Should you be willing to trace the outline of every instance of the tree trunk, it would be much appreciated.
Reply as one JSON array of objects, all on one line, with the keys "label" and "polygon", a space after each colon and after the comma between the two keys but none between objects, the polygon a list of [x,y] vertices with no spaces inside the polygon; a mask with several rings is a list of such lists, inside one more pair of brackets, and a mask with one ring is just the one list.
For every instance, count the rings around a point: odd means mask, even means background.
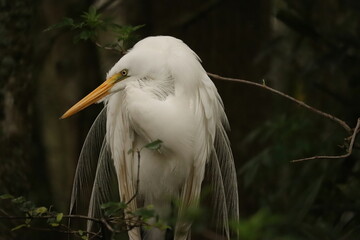
[{"label": "tree trunk", "polygon": [[[45,190],[47,186],[45,179],[43,159],[40,155],[39,137],[36,133],[36,128],[37,116],[34,108],[36,88],[36,80],[33,76],[33,71],[34,67],[32,59],[34,49],[33,41],[34,37],[33,24],[35,6],[34,1],[24,0],[18,1],[2,1],[0,11],[0,28],[2,29],[1,42],[1,58],[0,78],[2,91],[0,93],[0,119],[1,125],[0,146],[1,150],[0,187],[0,192],[9,192],[15,195],[20,195],[27,194],[31,190],[31,194]],[[45,183],[35,187],[35,184],[40,182]]]},{"label": "tree trunk", "polygon": [[[98,58],[95,45],[90,43],[74,43],[73,38],[76,33],[67,31],[63,32],[53,31],[42,35],[44,37],[40,41],[44,49],[39,52],[40,64],[37,103],[40,120],[42,137],[51,187],[54,198],[54,204],[63,211],[67,212],[76,163],[83,141],[89,128],[97,113],[98,108],[94,107],[85,111],[81,114],[65,120],[59,120],[59,117],[70,107],[102,81],[103,79],[99,73]],[[73,17],[77,19],[79,15],[89,7],[90,3],[69,0],[58,2],[55,6],[53,1],[44,1],[40,11],[44,13],[43,20],[44,24],[42,29],[59,22],[64,17]]]}]

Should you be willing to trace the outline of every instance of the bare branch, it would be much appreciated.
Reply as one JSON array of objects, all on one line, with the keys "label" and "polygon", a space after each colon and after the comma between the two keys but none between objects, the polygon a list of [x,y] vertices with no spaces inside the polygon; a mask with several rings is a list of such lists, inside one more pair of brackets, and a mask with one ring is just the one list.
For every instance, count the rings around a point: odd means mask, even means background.
[{"label": "bare branch", "polygon": [[[56,217],[52,215],[48,215],[30,216],[12,216],[6,215],[8,216],[0,216],[0,219],[46,219],[53,218]],[[80,219],[89,220],[98,223],[102,223],[101,219],[90,217],[82,215],[63,215],[62,219],[63,218],[69,218]]]},{"label": "bare branch", "polygon": [[[121,231],[116,230],[108,223],[107,219],[103,218],[95,218],[82,215],[65,215],[61,218],[76,219],[81,219],[95,222],[104,226],[111,232],[114,233],[120,233],[124,231]],[[28,216],[13,216],[7,215],[5,216],[0,216],[0,219],[18,220],[29,219],[49,219],[54,218],[54,215],[50,215]],[[35,230],[48,231],[55,231],[65,233],[76,234],[79,232],[74,230],[73,230],[68,227],[62,224],[58,226],[60,226],[66,228],[66,230],[62,230],[62,229],[58,227],[48,228],[38,228],[30,227]],[[85,234],[89,234],[95,236],[99,236],[99,233],[83,231]]]},{"label": "bare branch", "polygon": [[309,110],[324,117],[329,119],[338,124],[348,132],[351,136],[345,139],[346,142],[349,141],[351,142],[347,148],[347,153],[342,155],[330,156],[322,155],[324,156],[315,156],[311,157],[292,160],[293,163],[298,162],[317,159],[340,159],[345,158],[351,155],[354,148],[357,148],[358,145],[355,142],[356,136],[360,131],[359,126],[360,128],[360,119],[359,117],[355,128],[353,129],[344,121],[328,113],[324,112],[309,105],[286,94],[263,84],[253,82],[246,80],[233,78],[223,77],[216,74],[211,73],[207,73],[210,77],[221,80],[236,82],[238,82],[258,87],[263,88],[276,94],[288,99]]},{"label": "bare branch", "polygon": [[307,104],[288,95],[270,87],[265,85],[266,84],[261,84],[245,80],[233,78],[223,77],[216,74],[211,73],[207,73],[210,77],[221,80],[236,82],[238,82],[262,88],[288,99],[296,103],[301,106],[306,108],[311,111],[329,119],[335,122],[341,126],[351,135],[352,131],[348,124],[346,123],[342,120],[332,115],[317,109],[311,106],[307,105]]},{"label": "bare branch", "polygon": [[[73,235],[79,234],[79,230],[73,230],[67,226],[63,224],[60,224],[59,226],[47,228],[29,226],[28,228],[33,230],[40,231],[56,232],[70,234],[75,234]],[[25,216],[11,216],[1,209],[0,210],[7,216],[0,216],[0,219],[16,220],[33,219],[50,219],[56,217],[53,215],[49,215],[29,216],[31,215]],[[103,222],[102,219],[99,219],[81,215],[65,215],[61,218],[63,218],[82,219],[91,221],[96,222],[100,224],[104,224],[104,220]],[[85,234],[86,234],[90,236],[90,238],[96,237],[100,237],[101,239],[101,235],[100,232],[82,231],[84,235]]]},{"label": "bare branch", "polygon": [[[79,233],[79,231],[77,230],[72,230],[68,228],[64,225],[61,225],[61,227],[65,228],[65,230],[58,228],[60,227],[47,228],[33,227],[29,227],[29,229],[37,231],[50,232],[57,232],[61,233],[78,235]],[[90,237],[90,239],[96,237],[102,239],[102,237],[99,232],[95,233],[97,232],[82,231],[84,235],[89,235]],[[81,239],[82,239],[81,236],[77,236]]]},{"label": "bare branch", "polygon": [[116,232],[107,221],[105,218],[101,218],[100,220],[105,227],[111,232]]}]

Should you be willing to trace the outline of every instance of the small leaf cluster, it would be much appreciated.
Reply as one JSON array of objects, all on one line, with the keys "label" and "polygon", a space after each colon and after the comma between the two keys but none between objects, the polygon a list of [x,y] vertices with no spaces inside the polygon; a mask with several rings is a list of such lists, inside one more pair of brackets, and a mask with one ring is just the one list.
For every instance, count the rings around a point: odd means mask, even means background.
[{"label": "small leaf cluster", "polygon": [[127,203],[121,202],[109,202],[102,204],[101,207],[106,218],[115,217],[121,215],[126,211],[127,215],[132,215],[138,217],[143,220],[145,221],[150,219],[156,217],[155,211],[153,206],[151,205],[148,206],[143,208],[139,208],[132,212],[127,209],[128,205]]},{"label": "small leaf cluster", "polygon": [[[101,209],[103,210],[104,217],[113,227],[113,228],[117,230],[113,233],[117,233],[127,231],[134,227],[143,227],[146,229],[158,228],[164,230],[170,228],[169,226],[165,224],[163,220],[157,215],[153,205],[149,205],[142,208],[139,208],[134,211],[129,211],[127,203],[121,202],[108,202],[101,205]],[[156,220],[150,224],[149,223],[150,219]],[[125,213],[126,211],[126,217]]]},{"label": "small leaf cluster", "polygon": [[144,148],[146,148],[152,150],[159,150],[161,146],[162,142],[163,143],[162,141],[158,139],[159,140],[156,140],[144,146]]},{"label": "small leaf cluster", "polygon": [[[88,11],[83,13],[80,17],[79,21],[77,21],[72,18],[66,17],[62,19],[59,23],[52,25],[43,31],[48,31],[60,29],[72,30],[77,32],[74,38],[74,42],[85,41],[91,41],[97,44],[97,46],[107,49],[118,50],[122,52],[127,48],[129,44],[135,37],[133,33],[144,26],[144,25],[133,26],[121,25],[114,23],[112,20],[104,18],[101,13],[98,12],[96,8],[90,7]],[[115,34],[115,42],[104,45],[99,44],[97,40],[101,32],[109,32]]]},{"label": "small leaf cluster", "polygon": [[43,217],[47,219],[48,225],[52,227],[58,227],[63,219],[63,213],[59,213],[51,210],[52,209],[44,206],[37,207],[32,201],[26,200],[24,196],[16,197],[12,196],[14,195],[8,194],[0,194],[0,200],[5,200],[10,201],[13,206],[18,210],[25,215],[24,218],[24,222],[12,228],[11,231],[14,231],[25,227],[30,228],[32,223],[35,218],[39,218]]},{"label": "small leaf cluster", "polygon": [[[70,229],[66,223],[62,223],[64,218],[71,218],[71,216],[62,214],[64,213],[53,211],[51,205],[49,208],[42,206],[38,207],[31,201],[26,200],[23,196],[15,197],[10,194],[2,194],[0,197],[0,201],[10,203],[13,207],[12,211],[14,211],[13,216],[10,216],[4,209],[0,209],[4,216],[0,216],[0,218],[5,219],[18,219],[24,221],[9,230],[14,231],[25,228],[30,229],[34,229],[46,231],[53,231],[69,233],[73,234],[83,240],[88,240],[90,235],[102,236],[95,233],[88,232],[85,230],[76,230]],[[46,225],[44,226],[43,222],[46,222]],[[73,216],[74,219],[78,216]]]}]

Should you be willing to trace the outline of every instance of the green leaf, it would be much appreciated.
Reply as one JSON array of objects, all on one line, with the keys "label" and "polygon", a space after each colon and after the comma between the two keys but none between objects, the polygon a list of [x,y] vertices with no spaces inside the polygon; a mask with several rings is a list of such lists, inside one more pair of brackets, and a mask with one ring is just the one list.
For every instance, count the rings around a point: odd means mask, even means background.
[{"label": "green leaf", "polygon": [[97,16],[97,11],[95,7],[90,7],[89,9],[88,16],[94,18]]},{"label": "green leaf", "polygon": [[13,203],[18,204],[24,203],[26,201],[24,197],[22,196],[15,198],[12,200]]},{"label": "green leaf", "polygon": [[126,25],[122,26],[117,24],[111,24],[110,26],[112,27],[113,31],[114,32],[118,35],[117,36],[118,41],[124,40],[125,41],[131,38],[131,36],[133,33],[134,32],[141,28],[145,26],[145,25],[130,26]]},{"label": "green leaf", "polygon": [[126,208],[127,206],[128,205],[122,202],[108,202],[106,203],[105,203],[101,205],[101,209],[105,209],[113,207]]},{"label": "green leaf", "polygon": [[56,216],[56,220],[58,223],[61,222],[61,221],[63,217],[63,213],[58,213]]},{"label": "green leaf", "polygon": [[155,217],[155,211],[153,205],[149,205],[143,208],[136,209],[136,211],[134,213],[135,216],[139,216],[144,220],[145,220]]},{"label": "green leaf", "polygon": [[49,210],[45,207],[37,207],[39,208],[35,208],[32,212],[33,215],[40,215],[45,213]]},{"label": "green leaf", "polygon": [[127,204],[122,202],[108,202],[103,204],[99,207],[104,210],[104,214],[107,216],[114,215],[121,213],[127,206]]},{"label": "green leaf", "polygon": [[106,26],[108,24],[101,19],[101,14],[97,13],[97,12],[96,8],[92,7],[90,7],[88,12],[84,12],[81,16],[84,21],[84,26],[93,30],[100,29],[106,29]]},{"label": "green leaf", "polygon": [[[55,216],[51,218],[47,219],[47,223],[52,227],[57,227],[61,224],[58,222],[60,222],[63,216],[62,217],[62,213],[60,213]],[[60,221],[57,220],[61,219],[60,220]]]},{"label": "green leaf", "polygon": [[77,26],[74,24],[74,20],[71,18],[63,18],[59,23],[55,24],[52,25],[45,29],[44,32],[46,32],[57,29],[69,27],[70,28],[74,28]]},{"label": "green leaf", "polygon": [[158,221],[156,222],[150,226],[155,227],[163,231],[168,229],[172,229],[171,226],[167,225],[165,222],[161,221]]},{"label": "green leaf", "polygon": [[27,218],[26,220],[25,218],[25,224],[28,225],[30,224],[32,219],[31,218]]},{"label": "green leaf", "polygon": [[141,25],[133,26],[131,30],[132,32],[144,27],[146,25],[144,24]]},{"label": "green leaf", "polygon": [[91,21],[95,21],[100,19],[101,16],[102,15],[97,13],[97,9],[94,7],[90,7],[88,12],[84,12],[82,16],[81,16],[84,20]]},{"label": "green leaf", "polygon": [[26,202],[22,202],[20,207],[19,208],[21,211],[26,212],[32,212],[35,208],[35,204],[33,202],[29,201],[24,201]]},{"label": "green leaf", "polygon": [[29,225],[27,224],[22,224],[20,225],[19,225],[11,229],[11,231],[15,231],[25,227],[29,227]]},{"label": "green leaf", "polygon": [[14,199],[14,196],[10,194],[4,194],[0,195],[0,197],[1,200],[10,199]]},{"label": "green leaf", "polygon": [[71,18],[64,18],[58,23],[50,26],[43,31],[50,31],[50,30],[66,28],[72,30],[76,30],[77,33],[74,37],[73,41],[76,43],[80,41],[87,41],[89,40],[95,42],[98,36],[100,31],[107,31],[111,28],[111,32],[115,34],[116,42],[111,44],[113,49],[123,51],[130,47],[132,42],[137,37],[132,33],[144,26],[144,25],[131,26],[125,25],[119,25],[115,23],[108,19],[103,18],[102,14],[98,13],[96,7],[90,7],[87,12],[83,12],[81,16],[80,21],[76,22]]},{"label": "green leaf", "polygon": [[78,40],[86,40],[93,39],[95,36],[95,32],[93,31],[87,30],[83,30],[85,31],[81,31],[79,35],[77,36]]},{"label": "green leaf", "polygon": [[247,219],[239,220],[230,220],[230,226],[239,237],[239,239],[268,239],[264,237],[264,233],[266,233],[269,226],[273,227],[278,224],[282,224],[282,220],[279,216],[272,213],[267,209],[264,208],[260,209],[254,214]]},{"label": "green leaf", "polygon": [[160,149],[162,143],[163,143],[162,141],[158,139],[159,140],[156,140],[144,146],[146,148],[152,150],[156,150]]},{"label": "green leaf", "polygon": [[82,230],[78,230],[78,233],[81,238],[81,239],[86,240],[88,240],[88,236],[85,234],[84,233]]}]

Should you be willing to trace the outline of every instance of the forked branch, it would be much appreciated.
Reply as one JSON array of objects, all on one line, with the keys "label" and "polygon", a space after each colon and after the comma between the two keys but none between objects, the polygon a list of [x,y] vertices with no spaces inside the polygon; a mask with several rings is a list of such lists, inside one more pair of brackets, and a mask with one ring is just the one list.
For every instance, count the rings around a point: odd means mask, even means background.
[{"label": "forked branch", "polygon": [[265,84],[262,84],[246,80],[234,78],[223,77],[216,74],[210,73],[206,73],[211,77],[215,79],[228,81],[237,82],[258,87],[265,89],[269,91],[285,98],[307,109],[332,121],[336,123],[346,130],[351,136],[345,139],[346,142],[351,141],[346,150],[348,153],[340,155],[330,156],[322,155],[324,156],[316,156],[310,157],[293,160],[290,162],[298,162],[317,159],[340,159],[345,158],[351,155],[355,144],[355,140],[357,136],[360,131],[360,118],[358,118],[357,123],[354,129],[353,129],[344,121],[328,113],[322,111],[311,106],[284,93],[270,87]]},{"label": "forked branch", "polygon": [[357,124],[350,139],[350,143],[348,148],[347,149],[347,153],[342,155],[329,156],[325,155],[321,156],[316,156],[305,158],[303,158],[290,161],[294,163],[296,162],[299,162],[304,161],[318,159],[340,159],[348,157],[351,155],[354,147],[355,140],[357,136],[359,130],[360,124],[360,118],[358,118]]}]

